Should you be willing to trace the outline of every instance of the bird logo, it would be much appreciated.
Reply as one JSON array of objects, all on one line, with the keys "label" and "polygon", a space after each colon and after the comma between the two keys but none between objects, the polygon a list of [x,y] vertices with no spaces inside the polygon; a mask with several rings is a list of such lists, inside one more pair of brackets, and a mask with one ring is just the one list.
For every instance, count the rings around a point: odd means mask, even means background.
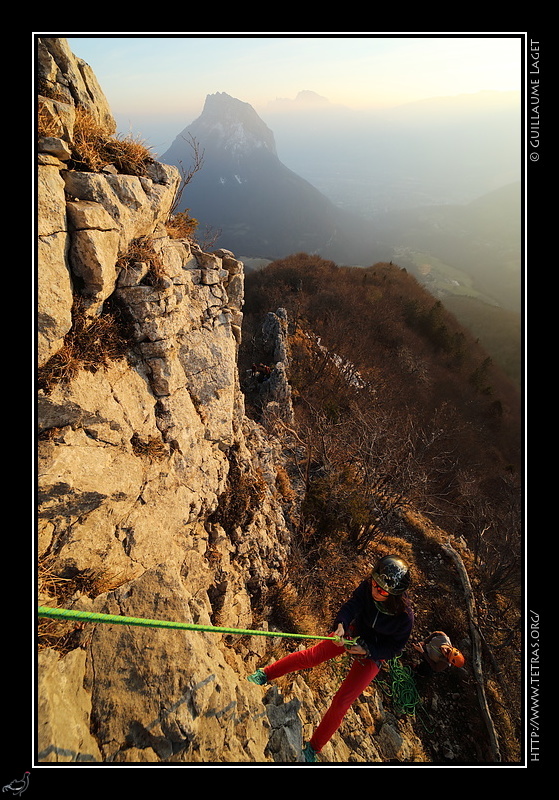
[{"label": "bird logo", "polygon": [[19,796],[28,788],[30,772],[26,771],[23,776],[22,780],[14,780],[8,784],[4,785],[2,789],[3,792],[10,791],[15,796]]}]

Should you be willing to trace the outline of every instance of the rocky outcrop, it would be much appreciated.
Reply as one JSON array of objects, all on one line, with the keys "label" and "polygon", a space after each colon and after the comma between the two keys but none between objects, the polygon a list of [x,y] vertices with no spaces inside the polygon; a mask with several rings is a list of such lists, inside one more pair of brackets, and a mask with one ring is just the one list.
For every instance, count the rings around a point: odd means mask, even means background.
[{"label": "rocky outcrop", "polygon": [[[41,604],[239,629],[266,630],[271,594],[287,577],[291,534],[276,487],[282,447],[267,430],[245,416],[237,369],[243,302],[243,266],[229,250],[205,253],[186,239],[171,239],[164,228],[181,178],[175,168],[149,161],[144,175],[124,174],[112,167],[97,172],[78,170],[72,156],[75,110],[85,107],[110,133],[115,127],[105,99],[89,67],[73,55],[62,38],[39,40],[39,105],[48,119],[50,135],[41,137],[38,148],[38,359],[41,375],[73,358],[70,346],[77,329],[90,330],[103,319],[126,332],[126,351],[96,363],[86,355],[80,365],[40,384],[38,400],[38,522],[39,600]],[[312,696],[302,676],[296,676],[286,697],[276,688],[253,686],[244,677],[282,648],[272,637],[176,631],[108,624],[41,623],[41,647],[38,658],[38,757],[40,762],[282,763],[300,760],[303,735],[324,710],[331,687],[325,686],[324,700]],[[364,742],[354,757],[342,739],[325,753],[333,760],[381,760],[379,743],[384,737],[391,754],[409,756],[409,749],[385,718],[376,744]],[[348,725],[371,731],[384,717],[377,699],[375,724],[366,699],[348,718]],[[291,412],[284,349],[277,356],[281,390],[271,401]],[[286,321],[277,313],[269,322],[284,331]],[[139,241],[150,246],[140,256],[134,247]]]},{"label": "rocky outcrop", "polygon": [[274,312],[267,312],[263,322],[260,335],[260,344],[264,361],[263,365],[270,373],[266,373],[254,364],[246,379],[245,387],[252,397],[253,405],[259,408],[262,422],[268,432],[272,433],[293,424],[294,418],[291,387],[289,381],[290,354],[287,313],[285,309],[279,308]]},{"label": "rocky outcrop", "polygon": [[[107,122],[107,105],[87,66],[72,56],[63,40],[40,40],[43,91],[40,102],[59,123],[59,137],[45,137],[39,141],[39,256],[38,293],[39,365],[45,370],[75,325],[75,299],[80,297],[88,320],[102,317],[107,300],[125,312],[130,333],[128,356],[97,369],[79,369],[71,382],[58,382],[39,393],[39,556],[42,569],[57,580],[42,580],[40,602],[55,605],[63,582],[67,606],[209,624],[217,618],[229,627],[248,628],[253,624],[253,597],[260,602],[285,571],[288,535],[281,511],[246,445],[243,399],[239,388],[236,363],[243,297],[243,266],[225,249],[209,255],[185,240],[169,239],[164,228],[180,179],[177,169],[153,162],[144,176],[79,171],[71,168],[72,118],[79,103]],[[40,651],[39,753],[45,761],[265,760],[268,724],[257,689],[242,679],[263,647],[261,640],[239,654],[212,635],[163,635],[100,625],[88,631],[79,646],[60,657],[52,647]],[[249,519],[220,516],[223,524],[210,521],[229,492],[242,491],[261,500]],[[122,258],[139,239],[148,239],[161,271],[156,286],[146,280],[149,264]],[[273,464],[265,468],[271,482]],[[234,463],[236,483],[230,486]]]}]

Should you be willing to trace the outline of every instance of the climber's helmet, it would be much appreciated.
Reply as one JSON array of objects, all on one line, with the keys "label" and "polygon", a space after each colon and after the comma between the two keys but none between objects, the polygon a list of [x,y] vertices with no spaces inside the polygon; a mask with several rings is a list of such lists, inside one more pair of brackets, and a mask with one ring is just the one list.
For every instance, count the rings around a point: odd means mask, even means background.
[{"label": "climber's helmet", "polygon": [[409,588],[410,582],[410,574],[408,565],[398,556],[390,555],[380,559],[372,571],[372,579],[380,586],[392,595],[401,595]]},{"label": "climber's helmet", "polygon": [[447,652],[446,656],[449,663],[450,664],[457,667],[461,667],[464,665],[465,661],[464,657],[460,651],[457,648],[453,647]]}]

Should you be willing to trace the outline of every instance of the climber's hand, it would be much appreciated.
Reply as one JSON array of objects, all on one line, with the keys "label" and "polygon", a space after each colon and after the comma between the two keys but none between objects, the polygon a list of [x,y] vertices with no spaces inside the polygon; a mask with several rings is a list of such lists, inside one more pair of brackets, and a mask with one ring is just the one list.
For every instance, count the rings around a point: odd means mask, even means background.
[{"label": "climber's hand", "polygon": [[332,635],[338,638],[339,640],[338,644],[343,647],[343,639],[345,635],[344,626],[340,623],[335,630]]}]

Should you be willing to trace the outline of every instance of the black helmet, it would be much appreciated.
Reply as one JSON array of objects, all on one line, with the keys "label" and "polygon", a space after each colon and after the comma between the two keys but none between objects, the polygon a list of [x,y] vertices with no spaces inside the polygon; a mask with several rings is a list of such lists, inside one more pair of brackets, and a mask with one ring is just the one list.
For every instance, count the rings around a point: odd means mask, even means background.
[{"label": "black helmet", "polygon": [[390,555],[380,559],[373,570],[372,577],[378,584],[392,595],[399,595],[405,592],[408,588],[410,584],[410,577],[409,568],[405,562],[398,556]]}]

